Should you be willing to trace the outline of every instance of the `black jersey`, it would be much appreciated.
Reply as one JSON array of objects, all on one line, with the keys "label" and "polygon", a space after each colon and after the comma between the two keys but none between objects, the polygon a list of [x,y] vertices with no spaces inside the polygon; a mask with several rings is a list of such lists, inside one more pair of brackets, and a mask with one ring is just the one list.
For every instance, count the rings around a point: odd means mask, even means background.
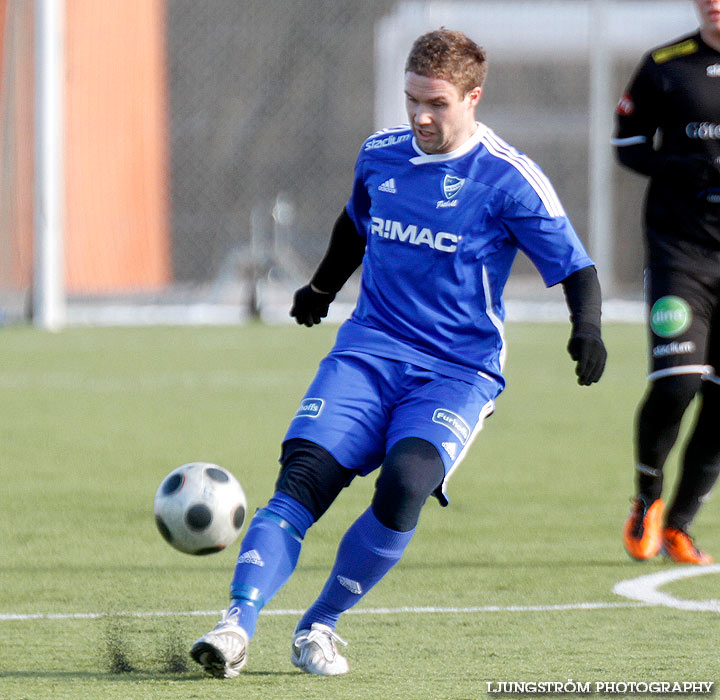
[{"label": "black jersey", "polygon": [[650,177],[645,213],[648,260],[650,264],[684,269],[711,268],[717,270],[720,265],[720,52],[708,45],[695,33],[654,49],[644,56],[616,110],[616,134],[613,140],[620,163]]}]

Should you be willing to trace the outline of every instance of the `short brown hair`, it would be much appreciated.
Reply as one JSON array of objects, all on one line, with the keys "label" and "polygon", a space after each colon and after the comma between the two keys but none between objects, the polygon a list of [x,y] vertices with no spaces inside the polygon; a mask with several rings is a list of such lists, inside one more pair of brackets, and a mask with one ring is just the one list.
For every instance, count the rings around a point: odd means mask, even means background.
[{"label": "short brown hair", "polygon": [[482,87],[487,73],[487,60],[485,51],[462,32],[443,28],[423,34],[414,42],[407,59],[405,70],[426,77],[443,79],[455,85],[463,97],[475,87]]}]

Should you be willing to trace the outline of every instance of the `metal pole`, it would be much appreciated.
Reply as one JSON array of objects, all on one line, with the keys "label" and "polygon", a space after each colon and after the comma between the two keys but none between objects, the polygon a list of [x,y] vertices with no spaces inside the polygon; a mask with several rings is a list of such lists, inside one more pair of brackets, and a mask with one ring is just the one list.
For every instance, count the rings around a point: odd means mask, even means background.
[{"label": "metal pole", "polygon": [[63,135],[64,129],[63,106],[64,52],[64,0],[35,0],[35,135],[34,252],[33,319],[36,326],[49,330],[59,330],[65,323],[63,232],[64,179],[63,174]]},{"label": "metal pole", "polygon": [[592,0],[590,11],[590,72],[589,167],[589,233],[590,253],[596,263],[604,294],[613,294],[615,285],[613,210],[612,155],[610,144],[613,126],[612,62],[613,58],[610,21],[615,3],[610,0]]}]

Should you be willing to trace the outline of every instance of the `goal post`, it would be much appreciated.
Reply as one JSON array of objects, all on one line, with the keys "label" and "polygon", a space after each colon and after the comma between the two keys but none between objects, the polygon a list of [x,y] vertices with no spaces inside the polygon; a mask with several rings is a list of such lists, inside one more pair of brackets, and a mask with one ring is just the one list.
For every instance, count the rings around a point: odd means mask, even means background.
[{"label": "goal post", "polygon": [[64,137],[63,83],[64,67],[64,0],[35,0],[35,125],[34,139],[35,155],[34,204],[34,261],[32,314],[35,326],[49,330],[58,330],[65,325],[64,261],[63,249],[64,245],[64,176],[63,171]]}]

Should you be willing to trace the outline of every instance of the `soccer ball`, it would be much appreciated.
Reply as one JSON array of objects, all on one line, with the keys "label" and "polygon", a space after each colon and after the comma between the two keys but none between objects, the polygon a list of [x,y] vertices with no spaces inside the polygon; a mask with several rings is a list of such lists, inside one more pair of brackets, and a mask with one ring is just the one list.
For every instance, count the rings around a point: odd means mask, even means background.
[{"label": "soccer ball", "polygon": [[181,552],[197,555],[211,554],[225,549],[237,539],[245,521],[247,506],[245,494],[238,480],[227,470],[215,464],[203,462],[194,462],[180,466],[165,477],[158,488],[154,500],[154,514],[158,529],[167,542]]}]

